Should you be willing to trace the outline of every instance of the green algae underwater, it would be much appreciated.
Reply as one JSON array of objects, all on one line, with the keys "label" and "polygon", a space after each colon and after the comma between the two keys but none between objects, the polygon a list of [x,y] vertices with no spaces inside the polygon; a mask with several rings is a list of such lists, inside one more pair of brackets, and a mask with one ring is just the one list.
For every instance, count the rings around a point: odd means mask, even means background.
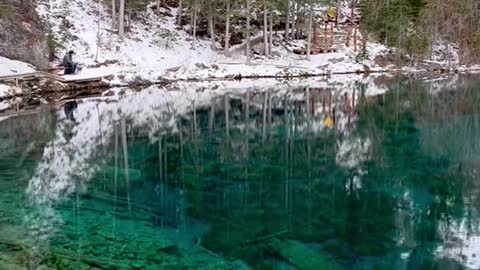
[{"label": "green algae underwater", "polygon": [[[479,197],[480,131],[478,78],[463,77],[435,92],[433,83],[415,80],[394,80],[385,94],[368,96],[364,85],[345,95],[326,88],[304,88],[282,91],[268,88],[203,94],[182,109],[182,96],[171,96],[172,103],[152,103],[130,113],[115,114],[123,104],[99,99],[80,100],[74,123],[66,119],[63,110],[10,118],[0,122],[0,269],[306,269],[476,269],[480,268]],[[153,94],[147,91],[135,94],[137,101],[160,100],[164,92]],[[332,129],[324,126],[328,116],[336,120]]]}]

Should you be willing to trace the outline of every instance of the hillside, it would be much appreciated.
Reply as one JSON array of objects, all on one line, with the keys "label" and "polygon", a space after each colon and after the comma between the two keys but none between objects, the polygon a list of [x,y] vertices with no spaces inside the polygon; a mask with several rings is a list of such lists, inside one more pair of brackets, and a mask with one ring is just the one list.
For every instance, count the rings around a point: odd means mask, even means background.
[{"label": "hillside", "polygon": [[[93,1],[67,0],[39,1],[37,10],[41,17],[48,22],[58,43],[57,57],[61,57],[66,50],[72,49],[77,52],[76,59],[85,66],[82,72],[86,77],[90,74],[114,74],[122,80],[129,80],[139,77],[143,79],[155,80],[159,78],[181,79],[221,77],[238,76],[261,76],[345,73],[369,70],[373,71],[384,69],[374,63],[373,59],[387,48],[369,42],[366,47],[368,58],[357,62],[359,51],[354,52],[352,47],[339,46],[337,53],[312,55],[310,61],[303,56],[290,53],[294,48],[305,47],[305,40],[297,40],[293,42],[285,43],[280,31],[273,35],[275,44],[270,57],[255,54],[247,68],[244,50],[235,50],[242,45],[231,46],[232,56],[227,58],[221,50],[221,43],[217,42],[217,51],[211,50],[211,42],[204,38],[193,39],[187,31],[191,25],[184,25],[181,29],[175,23],[179,8],[162,7],[159,14],[155,12],[156,3],[152,2],[133,18],[123,41],[112,29],[112,20],[108,8]],[[261,36],[262,32],[258,31],[254,36]]]},{"label": "hillside", "polygon": [[[2,0],[0,3],[0,56],[22,61],[27,62],[41,68],[48,66],[48,53],[47,30],[45,26],[38,16],[35,9],[35,4],[31,1]],[[5,72],[1,65],[7,65],[6,61],[0,60],[0,76]]]},{"label": "hillside", "polygon": [[[43,36],[36,44],[37,48],[47,40],[53,66],[59,62],[65,52],[72,49],[76,52],[75,59],[83,68],[78,77],[88,77],[94,75],[114,75],[113,83],[124,83],[136,80],[195,79],[262,77],[277,77],[378,72],[402,70],[469,69],[459,66],[458,46],[438,42],[431,46],[435,52],[429,61],[420,60],[416,57],[402,56],[403,48],[395,49],[373,42],[379,38],[367,38],[361,24],[356,34],[354,47],[349,16],[353,11],[351,1],[338,1],[338,26],[330,23],[327,32],[324,27],[329,3],[320,1],[313,4],[311,10],[306,3],[288,1],[292,6],[285,15],[284,2],[252,2],[252,16],[247,16],[245,3],[232,3],[229,50],[229,56],[225,52],[225,2],[206,3],[202,7],[184,3],[180,10],[180,1],[161,2],[138,0],[131,1],[126,8],[125,33],[121,38],[118,16],[113,17],[110,1],[76,0],[39,0],[31,6],[36,8],[29,13],[35,18],[38,30],[42,21]],[[309,21],[307,14],[309,10],[312,14],[312,43],[328,44],[329,33],[332,52],[300,56],[293,51],[307,48]],[[0,55],[29,62],[39,67],[45,66],[33,57],[20,57],[4,48]],[[250,20],[250,56],[246,55],[246,16]],[[285,19],[290,17],[292,34],[287,37]],[[354,11],[358,21],[363,11],[364,1]],[[265,53],[264,39],[270,43],[271,48]],[[209,33],[211,20],[214,33],[214,41]],[[16,74],[6,69],[2,69],[1,74]],[[30,28],[22,21],[19,25]],[[15,6],[11,3],[3,6]],[[8,61],[1,60],[0,65]],[[268,28],[264,28],[267,24],[270,19]],[[194,20],[193,15],[199,17]]]}]

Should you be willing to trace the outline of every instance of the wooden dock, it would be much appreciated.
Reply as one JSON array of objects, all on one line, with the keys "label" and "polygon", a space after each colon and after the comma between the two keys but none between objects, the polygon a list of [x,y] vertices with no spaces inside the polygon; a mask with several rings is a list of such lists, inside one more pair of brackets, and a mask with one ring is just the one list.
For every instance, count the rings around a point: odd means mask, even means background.
[{"label": "wooden dock", "polygon": [[24,81],[29,81],[42,79],[46,78],[64,83],[84,83],[101,81],[104,78],[110,76],[108,75],[88,77],[77,77],[74,75],[68,75],[68,77],[61,76],[54,74],[46,72],[40,71],[35,72],[27,73],[11,75],[4,76],[0,76],[0,82],[13,82],[18,85],[19,82]]}]

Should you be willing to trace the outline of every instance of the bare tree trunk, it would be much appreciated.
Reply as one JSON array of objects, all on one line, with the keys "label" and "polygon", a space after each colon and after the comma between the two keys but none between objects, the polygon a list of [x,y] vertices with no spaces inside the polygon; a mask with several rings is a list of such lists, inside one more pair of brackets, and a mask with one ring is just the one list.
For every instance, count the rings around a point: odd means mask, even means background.
[{"label": "bare tree trunk", "polygon": [[160,0],[156,0],[156,12],[158,16],[160,13]]},{"label": "bare tree trunk", "polygon": [[181,26],[182,14],[183,5],[183,1],[181,0],[179,0],[178,12],[177,23],[178,26]]},{"label": "bare tree trunk", "polygon": [[112,30],[116,30],[115,29],[117,25],[117,21],[116,6],[116,0],[112,0],[111,5],[112,5],[111,9],[112,7]]},{"label": "bare tree trunk", "polygon": [[295,39],[295,34],[296,24],[297,16],[298,6],[295,0],[292,0],[292,13],[291,23],[292,21],[290,37],[293,39]]},{"label": "bare tree trunk", "polygon": [[263,0],[263,24],[264,22],[263,29],[264,47],[264,54],[265,56],[269,56],[268,47],[269,47],[268,38],[268,32],[267,34],[268,29],[267,6],[266,0]]},{"label": "bare tree trunk", "polygon": [[[354,25],[353,38],[354,48],[354,52],[358,51],[357,50],[357,27],[358,26]],[[332,47],[333,45],[333,28],[332,30]]]},{"label": "bare tree trunk", "polygon": [[313,6],[311,1],[310,0],[310,5],[308,27],[308,31],[307,48],[307,53],[306,57],[309,61],[310,57],[311,51],[312,33],[312,29],[313,13]]},{"label": "bare tree trunk", "polygon": [[125,0],[120,0],[119,15],[119,36],[122,40],[124,37],[124,25],[125,7]]},{"label": "bare tree trunk", "polygon": [[270,17],[269,34],[269,52],[270,56],[272,54],[273,44],[273,12],[271,8],[270,11]]},{"label": "bare tree trunk", "polygon": [[286,22],[285,31],[285,35],[284,35],[286,40],[289,40],[290,24],[290,7],[291,3],[290,0],[287,0],[287,7]]},{"label": "bare tree trunk", "polygon": [[226,11],[226,15],[225,40],[224,50],[224,54],[229,57],[230,55],[229,46],[231,45],[229,44],[230,38],[230,11],[231,7],[230,0],[225,0],[227,1],[226,6],[227,4]]},{"label": "bare tree trunk", "polygon": [[301,22],[302,18],[304,20],[306,16],[305,10],[304,7],[305,7],[303,4],[302,6],[300,2],[298,3],[297,4],[297,17],[295,30],[294,35],[295,38],[298,39],[301,37],[301,26],[302,26]]},{"label": "bare tree trunk", "polygon": [[[303,37],[305,33],[304,34],[305,27],[307,24],[306,19],[305,19],[308,15],[309,10],[308,9],[308,3],[306,2],[304,2],[302,16],[304,19],[305,20],[299,30],[299,34],[302,38]],[[308,36],[308,33],[307,34]]]},{"label": "bare tree trunk", "polygon": [[214,13],[213,6],[213,0],[210,0],[207,2],[208,6],[208,20],[209,31],[211,42],[211,46],[212,50],[216,50],[215,41],[215,37],[214,22],[213,18],[214,16],[213,11]]},{"label": "bare tree trunk", "polygon": [[196,38],[197,22],[197,8],[195,5],[193,8],[193,44],[195,44]]},{"label": "bare tree trunk", "polygon": [[246,22],[246,62],[248,64],[250,64],[251,59],[249,58],[251,57],[250,54],[251,54],[250,49],[250,10],[251,12],[250,3],[251,0],[247,0],[246,5],[246,13],[247,15]]},{"label": "bare tree trunk", "polygon": [[337,27],[339,19],[341,19],[339,13],[340,15],[340,0],[337,0],[336,3],[336,11],[335,24]]}]

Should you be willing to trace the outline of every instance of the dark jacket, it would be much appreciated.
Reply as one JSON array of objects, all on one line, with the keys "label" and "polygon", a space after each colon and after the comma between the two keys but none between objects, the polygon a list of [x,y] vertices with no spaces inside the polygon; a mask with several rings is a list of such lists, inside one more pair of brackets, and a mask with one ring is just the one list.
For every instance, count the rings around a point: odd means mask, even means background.
[{"label": "dark jacket", "polygon": [[69,66],[73,65],[74,63],[71,55],[67,53],[64,57],[63,60],[62,65],[66,67]]}]

